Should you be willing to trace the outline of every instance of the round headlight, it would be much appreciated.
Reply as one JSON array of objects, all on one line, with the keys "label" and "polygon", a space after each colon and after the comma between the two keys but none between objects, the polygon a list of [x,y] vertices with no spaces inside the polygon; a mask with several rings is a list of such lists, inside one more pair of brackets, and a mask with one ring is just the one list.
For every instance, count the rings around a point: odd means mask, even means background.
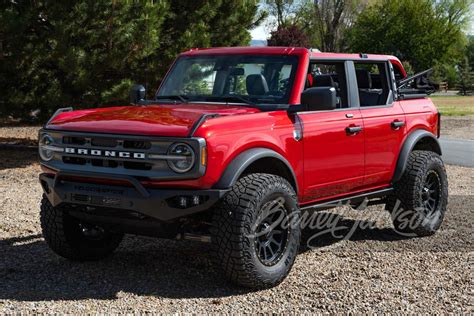
[{"label": "round headlight", "polygon": [[192,147],[186,144],[182,143],[176,143],[171,145],[168,151],[168,155],[170,156],[168,160],[168,164],[170,168],[174,171],[179,173],[183,173],[189,171],[193,167],[195,160],[195,155]]},{"label": "round headlight", "polygon": [[48,148],[49,146],[53,144],[54,140],[51,136],[47,134],[43,134],[40,138],[39,143],[39,154],[42,160],[47,161],[48,161],[52,159],[54,155],[54,151]]}]

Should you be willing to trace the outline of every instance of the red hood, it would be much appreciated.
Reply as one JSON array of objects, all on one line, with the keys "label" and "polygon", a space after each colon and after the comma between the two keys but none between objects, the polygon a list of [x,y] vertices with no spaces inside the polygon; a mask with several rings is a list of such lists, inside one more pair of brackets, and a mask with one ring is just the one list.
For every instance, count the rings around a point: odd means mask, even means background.
[{"label": "red hood", "polygon": [[238,106],[222,105],[196,104],[188,104],[174,105],[165,104],[161,105],[139,106],[126,106],[73,111],[60,114],[56,117],[45,127],[49,129],[88,132],[144,135],[157,136],[172,136],[183,137],[188,136],[195,123],[199,120],[202,115],[216,113],[220,115],[228,115],[252,113],[260,112],[258,109]]}]

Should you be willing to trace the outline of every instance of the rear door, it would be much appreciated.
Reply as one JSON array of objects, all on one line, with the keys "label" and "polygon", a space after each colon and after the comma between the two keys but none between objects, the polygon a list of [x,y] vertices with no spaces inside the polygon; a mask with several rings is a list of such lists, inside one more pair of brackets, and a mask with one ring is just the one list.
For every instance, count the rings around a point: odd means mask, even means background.
[{"label": "rear door", "polygon": [[339,103],[337,109],[329,111],[302,112],[298,114],[303,126],[304,172],[304,202],[308,202],[333,197],[353,191],[363,185],[364,175],[364,134],[362,117],[358,107],[351,107],[351,95],[348,90],[347,70],[353,62],[333,61],[312,61],[309,70],[312,80],[308,80],[307,88],[317,86],[334,86],[338,94]]},{"label": "rear door", "polygon": [[390,74],[391,68],[388,61],[355,61],[354,63],[357,80],[360,108],[363,121],[365,136],[365,172],[364,187],[375,187],[384,186],[390,184],[392,174],[396,164],[406,128],[405,116],[399,102],[393,100],[394,92]]}]

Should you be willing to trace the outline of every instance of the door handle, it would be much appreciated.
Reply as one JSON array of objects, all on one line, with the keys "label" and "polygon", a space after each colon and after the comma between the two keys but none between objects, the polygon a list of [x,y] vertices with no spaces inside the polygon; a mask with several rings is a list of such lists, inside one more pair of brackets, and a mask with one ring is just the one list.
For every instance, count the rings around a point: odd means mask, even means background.
[{"label": "door handle", "polygon": [[395,130],[396,130],[404,126],[405,124],[405,122],[404,121],[400,121],[396,120],[391,122],[391,128]]},{"label": "door handle", "polygon": [[345,130],[348,135],[355,135],[359,133],[361,130],[362,132],[362,127],[360,126],[347,126]]}]

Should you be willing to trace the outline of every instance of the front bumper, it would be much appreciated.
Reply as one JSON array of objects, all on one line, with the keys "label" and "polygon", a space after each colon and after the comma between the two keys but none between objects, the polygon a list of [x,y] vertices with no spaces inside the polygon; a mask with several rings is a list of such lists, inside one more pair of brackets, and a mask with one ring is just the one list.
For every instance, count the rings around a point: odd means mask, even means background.
[{"label": "front bumper", "polygon": [[[221,198],[228,190],[184,190],[162,189],[148,189],[142,186],[140,182],[133,177],[93,173],[59,172],[54,176],[43,173],[39,177],[44,192],[50,202],[54,206],[61,204],[68,204],[81,205],[99,208],[107,208],[120,209],[137,212],[161,221],[167,221],[207,210]],[[103,179],[128,182],[131,186],[93,184],[74,181],[74,177]],[[176,203],[182,196],[191,201],[197,195],[199,203],[183,206]]]}]

